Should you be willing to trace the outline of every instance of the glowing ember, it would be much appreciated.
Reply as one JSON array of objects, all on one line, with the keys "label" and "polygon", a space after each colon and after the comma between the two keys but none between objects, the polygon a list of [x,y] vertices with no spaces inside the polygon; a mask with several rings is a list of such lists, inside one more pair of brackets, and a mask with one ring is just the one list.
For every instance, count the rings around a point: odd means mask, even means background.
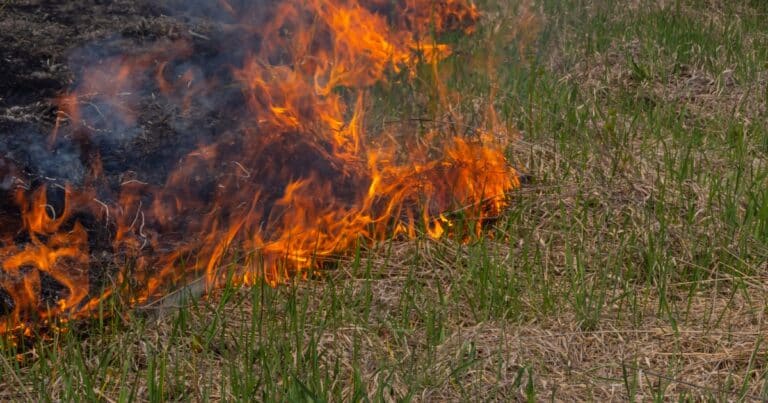
[{"label": "glowing ember", "polygon": [[[445,214],[460,207],[474,221],[499,214],[507,203],[505,195],[519,185],[515,171],[506,165],[502,145],[483,132],[471,139],[430,132],[399,145],[391,132],[367,136],[363,125],[367,88],[394,73],[405,71],[418,62],[436,63],[450,54],[448,46],[430,43],[430,33],[459,29],[470,34],[479,13],[463,0],[401,0],[393,3],[389,0],[285,0],[245,11],[221,0],[223,8],[231,13],[223,33],[238,40],[223,44],[214,54],[202,55],[193,37],[157,44],[139,54],[117,56],[88,67],[76,88],[59,99],[59,120],[49,139],[49,147],[75,146],[88,167],[79,184],[16,187],[15,201],[21,220],[4,219],[0,242],[0,306],[6,306],[0,332],[90,315],[106,297],[126,288],[133,303],[147,302],[192,279],[204,278],[208,288],[220,286],[225,280],[248,284],[263,279],[273,286],[312,269],[317,261],[351,247],[358,239],[377,240],[396,235],[415,236],[419,228],[437,239],[453,224]],[[194,132],[194,148],[177,161],[162,183],[147,181],[127,170],[118,183],[110,183],[97,150],[113,136],[131,135],[149,98],[173,106],[180,116],[199,122],[203,110],[214,127],[192,127],[180,124],[178,130]],[[5,179],[13,176],[16,168],[2,162],[0,171]],[[222,265],[234,261],[235,272],[223,273]]]}]

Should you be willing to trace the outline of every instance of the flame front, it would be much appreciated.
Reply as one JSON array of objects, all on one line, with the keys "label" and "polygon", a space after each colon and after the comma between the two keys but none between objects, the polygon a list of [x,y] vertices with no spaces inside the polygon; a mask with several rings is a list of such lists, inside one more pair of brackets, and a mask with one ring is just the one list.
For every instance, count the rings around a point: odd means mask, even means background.
[{"label": "flame front", "polygon": [[[193,62],[200,57],[191,38],[157,44],[137,55],[120,55],[85,70],[81,83],[59,99],[59,120],[48,141],[52,148],[67,141],[92,150],[97,139],[135,126],[145,97],[150,94],[177,108],[181,116],[193,114],[197,105],[224,97],[219,94],[234,89],[238,94],[209,107],[224,124],[206,129],[213,133],[177,162],[163,184],[146,183],[127,172],[117,185],[105,178],[103,163],[96,152],[87,154],[88,173],[80,186],[17,188],[14,198],[21,220],[4,220],[1,254],[0,289],[10,297],[0,333],[61,319],[89,316],[107,296],[127,288],[132,303],[148,302],[193,279],[204,278],[209,289],[230,281],[247,284],[262,279],[273,286],[314,269],[319,261],[349,249],[358,240],[380,240],[398,234],[414,236],[421,227],[430,237],[440,238],[453,223],[446,213],[461,207],[476,222],[499,214],[507,203],[506,195],[519,184],[517,174],[505,161],[502,143],[486,132],[470,138],[429,131],[402,144],[400,132],[366,136],[364,120],[368,88],[394,73],[408,73],[416,63],[436,64],[451,53],[447,46],[430,42],[431,33],[453,30],[472,32],[479,13],[464,0],[382,0],[285,0],[247,11],[221,0],[221,7],[231,13],[232,24],[224,25],[239,41],[218,50],[230,56],[214,68],[203,69]],[[45,282],[57,285],[56,292],[45,292]],[[82,109],[102,105],[97,115]],[[48,202],[56,194],[61,206]]]}]

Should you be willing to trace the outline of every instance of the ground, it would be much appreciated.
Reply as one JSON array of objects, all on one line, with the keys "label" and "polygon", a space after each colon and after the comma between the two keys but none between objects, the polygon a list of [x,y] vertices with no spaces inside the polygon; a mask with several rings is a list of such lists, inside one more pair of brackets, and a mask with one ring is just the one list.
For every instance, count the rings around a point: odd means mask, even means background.
[{"label": "ground", "polygon": [[[257,398],[261,400],[597,400],[760,400],[768,397],[768,351],[763,337],[768,287],[768,6],[760,0],[737,2],[715,0],[633,1],[544,0],[528,2],[477,1],[484,17],[473,36],[455,38],[456,52],[441,68],[456,99],[455,111],[481,115],[491,101],[501,122],[520,134],[509,148],[509,160],[531,179],[513,195],[511,208],[483,236],[470,240],[396,240],[351,251],[320,276],[279,287],[227,288],[207,298],[142,308],[104,307],[105,316],[73,325],[70,331],[3,350],[0,354],[0,400],[212,400]],[[54,116],[49,98],[68,85],[73,73],[66,66],[70,52],[95,40],[152,41],[173,26],[161,9],[127,2],[82,2],[82,7],[38,1],[0,2],[0,74],[0,130],[12,134],[24,127],[44,134]],[[428,107],[436,91],[424,80],[376,87],[370,126],[416,118],[439,126],[442,118]]]}]

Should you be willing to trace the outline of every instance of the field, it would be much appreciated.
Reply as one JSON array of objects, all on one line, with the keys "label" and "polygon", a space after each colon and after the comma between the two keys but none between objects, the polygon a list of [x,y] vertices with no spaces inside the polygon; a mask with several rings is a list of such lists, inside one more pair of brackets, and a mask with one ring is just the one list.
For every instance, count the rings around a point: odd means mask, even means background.
[{"label": "field", "polygon": [[[768,3],[763,1],[690,0],[642,1],[541,0],[530,2],[478,0],[482,18],[473,35],[442,38],[455,46],[454,54],[440,65],[439,77],[457,98],[453,108],[464,116],[483,115],[492,105],[501,124],[517,133],[508,150],[509,161],[527,176],[524,185],[511,195],[511,206],[483,233],[464,242],[454,238],[401,240],[359,246],[323,269],[322,274],[283,286],[228,287],[204,298],[184,298],[180,293],[160,304],[133,310],[116,302],[102,307],[95,319],[72,324],[68,331],[18,344],[4,343],[0,355],[0,400],[41,401],[101,400],[105,401],[224,400],[305,401],[632,400],[768,400],[768,348],[766,316],[768,300]],[[425,67],[416,80],[399,79],[372,89],[374,105],[367,118],[371,129],[409,120],[451,131],[437,102],[434,71]],[[0,0],[0,14],[22,15],[28,7]],[[45,92],[17,102],[33,105]],[[94,20],[99,29],[108,30],[109,20]],[[1,104],[8,120],[11,105]]]}]

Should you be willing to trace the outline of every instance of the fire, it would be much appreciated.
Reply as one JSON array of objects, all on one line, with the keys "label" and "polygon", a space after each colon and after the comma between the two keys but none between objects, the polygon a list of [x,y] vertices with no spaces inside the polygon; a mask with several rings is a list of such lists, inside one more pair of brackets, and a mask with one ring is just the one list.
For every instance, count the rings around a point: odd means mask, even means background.
[{"label": "fire", "polygon": [[[20,221],[6,216],[4,236],[0,237],[0,290],[9,296],[0,333],[48,322],[88,316],[109,296],[129,288],[128,299],[137,304],[148,302],[189,281],[202,278],[209,290],[229,281],[247,284],[262,280],[274,286],[315,269],[319,261],[346,250],[362,239],[374,241],[397,235],[415,236],[420,228],[433,239],[446,235],[454,224],[449,213],[460,209],[479,225],[485,218],[498,215],[507,206],[507,193],[520,185],[515,171],[506,164],[502,143],[489,133],[477,133],[476,138],[445,135],[434,130],[400,145],[393,133],[366,134],[365,117],[368,88],[397,72],[410,72],[416,63],[436,64],[451,53],[448,46],[434,42],[432,34],[453,30],[471,33],[480,14],[464,0],[285,0],[246,11],[222,0],[222,8],[231,14],[222,34],[239,40],[221,44],[218,55],[205,60],[192,38],[159,43],[139,53],[116,56],[85,69],[81,82],[59,99],[59,118],[48,142],[51,149],[70,143],[81,149],[80,158],[89,168],[80,184],[16,187],[14,203],[18,208]],[[197,145],[175,162],[162,182],[147,181],[128,169],[114,182],[98,152],[115,136],[135,135],[147,99],[159,99],[190,120],[205,112],[222,123],[211,128],[182,127]],[[7,178],[17,169],[2,163],[0,170]],[[48,292],[44,283],[57,285]]]}]

